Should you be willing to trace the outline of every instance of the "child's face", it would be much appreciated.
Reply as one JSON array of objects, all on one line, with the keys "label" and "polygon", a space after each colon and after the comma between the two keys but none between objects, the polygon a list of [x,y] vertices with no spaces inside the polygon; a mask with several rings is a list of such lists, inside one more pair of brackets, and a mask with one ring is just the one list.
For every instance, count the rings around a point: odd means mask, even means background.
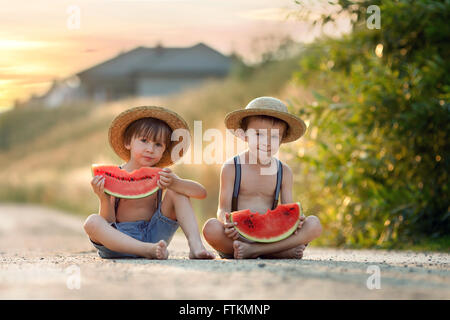
[{"label": "child's face", "polygon": [[245,141],[248,142],[249,150],[255,155],[259,157],[270,157],[274,155],[278,152],[284,132],[286,129],[284,124],[280,123],[273,123],[269,120],[255,118],[257,119],[250,119],[247,126]]},{"label": "child's face", "polygon": [[125,146],[130,152],[130,161],[134,162],[138,165],[142,167],[143,166],[151,167],[158,163],[162,157],[166,147],[163,142],[153,141],[146,137],[136,136],[131,139],[130,144],[126,144]]}]

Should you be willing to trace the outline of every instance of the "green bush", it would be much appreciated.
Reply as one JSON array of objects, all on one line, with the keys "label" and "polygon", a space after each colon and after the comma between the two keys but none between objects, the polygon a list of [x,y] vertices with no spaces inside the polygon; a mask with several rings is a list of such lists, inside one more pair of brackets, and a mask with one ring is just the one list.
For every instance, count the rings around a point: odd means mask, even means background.
[{"label": "green bush", "polygon": [[[327,226],[327,243],[339,245],[393,247],[408,243],[413,244],[428,239],[432,241],[450,234],[450,203],[449,196],[450,106],[448,100],[450,94],[449,67],[450,1],[389,1],[338,1],[342,9],[356,15],[352,32],[340,39],[324,39],[309,46],[301,59],[296,78],[302,85],[317,88],[314,93],[317,102],[308,106],[295,105],[299,114],[310,118],[311,126],[307,138],[315,143],[299,161],[306,164],[302,172],[315,176],[317,185],[310,192],[323,195],[317,199]],[[366,26],[366,7],[378,4],[381,10],[381,29],[369,30]],[[322,18],[321,23],[334,20],[331,16]]]}]

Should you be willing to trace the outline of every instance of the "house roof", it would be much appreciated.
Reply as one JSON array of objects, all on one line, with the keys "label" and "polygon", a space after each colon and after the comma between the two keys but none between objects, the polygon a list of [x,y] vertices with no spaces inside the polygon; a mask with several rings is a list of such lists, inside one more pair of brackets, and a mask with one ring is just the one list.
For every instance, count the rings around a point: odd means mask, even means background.
[{"label": "house roof", "polygon": [[150,48],[141,46],[85,70],[76,74],[81,78],[90,77],[95,77],[124,76],[132,74],[136,75],[143,74],[168,74],[172,73],[177,74],[184,73],[209,74],[226,74],[229,70],[232,59],[202,43],[190,47],[184,48],[168,48],[160,46]]}]

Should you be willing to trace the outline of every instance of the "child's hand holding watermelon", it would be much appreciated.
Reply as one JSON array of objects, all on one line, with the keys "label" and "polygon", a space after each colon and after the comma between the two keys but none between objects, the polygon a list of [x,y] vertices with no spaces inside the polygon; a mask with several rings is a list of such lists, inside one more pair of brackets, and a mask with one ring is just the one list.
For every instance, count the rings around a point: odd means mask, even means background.
[{"label": "child's hand holding watermelon", "polygon": [[237,230],[233,227],[238,223],[234,222],[236,223],[231,222],[230,217],[230,213],[225,213],[226,221],[224,224],[225,231],[224,231],[227,237],[228,237],[231,239],[236,240],[239,238],[239,234]]},{"label": "child's hand holding watermelon", "polygon": [[[297,235],[297,234],[302,227],[304,223],[305,219],[305,216],[302,214],[299,218],[300,221],[297,228],[293,234],[296,235]],[[307,243],[305,244],[303,249],[307,247],[309,243]]]},{"label": "child's hand holding watermelon", "polygon": [[305,216],[301,215],[299,218],[300,221],[297,227],[297,228],[294,233],[296,235],[300,229],[301,229],[305,219]]},{"label": "child's hand holding watermelon", "polygon": [[108,194],[104,192],[105,178],[104,176],[98,175],[96,177],[95,175],[91,181],[91,185],[95,193],[99,198],[101,200],[107,200],[109,201],[111,196]]},{"label": "child's hand holding watermelon", "polygon": [[159,173],[160,177],[160,178],[157,183],[158,187],[159,187],[162,189],[170,188],[170,187],[178,177],[168,168],[165,168]]}]

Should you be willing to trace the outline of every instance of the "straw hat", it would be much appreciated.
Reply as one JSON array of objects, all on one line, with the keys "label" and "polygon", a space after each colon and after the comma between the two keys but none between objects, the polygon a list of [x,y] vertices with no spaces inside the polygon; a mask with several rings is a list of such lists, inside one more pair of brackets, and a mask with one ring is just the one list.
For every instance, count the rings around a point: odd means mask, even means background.
[{"label": "straw hat", "polygon": [[[149,117],[158,119],[164,121],[173,130],[181,128],[186,129],[189,133],[189,127],[183,118],[176,113],[163,107],[151,106],[142,106],[136,107],[124,111],[117,116],[112,122],[109,129],[108,137],[111,146],[118,156],[126,161],[130,160],[130,151],[125,148],[124,141],[124,133],[127,127],[134,121],[143,118]],[[175,145],[181,142],[171,144],[171,147],[166,149],[160,161],[154,166],[161,167],[169,166],[174,163],[171,158],[171,151]],[[180,158],[182,155],[183,149],[180,153]]]},{"label": "straw hat", "polygon": [[289,113],[286,105],[281,100],[271,97],[259,97],[252,100],[245,108],[228,113],[225,118],[225,124],[227,128],[233,130],[232,132],[236,135],[235,129],[242,129],[242,122],[243,118],[250,116],[262,115],[271,116],[282,120],[286,122],[288,126],[287,132],[281,142],[283,143],[295,141],[305,133],[306,129],[305,123],[298,117]]}]

